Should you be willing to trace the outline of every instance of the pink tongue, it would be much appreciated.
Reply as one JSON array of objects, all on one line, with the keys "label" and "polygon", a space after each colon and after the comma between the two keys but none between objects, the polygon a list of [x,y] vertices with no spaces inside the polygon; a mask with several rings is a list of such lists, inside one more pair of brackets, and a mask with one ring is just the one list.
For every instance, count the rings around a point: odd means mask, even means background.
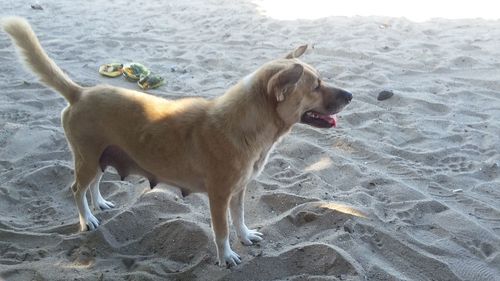
[{"label": "pink tongue", "polygon": [[328,123],[332,125],[332,127],[336,127],[337,125],[337,119],[336,115],[329,115],[331,116],[324,115],[320,115],[319,117],[324,120],[328,122]]}]

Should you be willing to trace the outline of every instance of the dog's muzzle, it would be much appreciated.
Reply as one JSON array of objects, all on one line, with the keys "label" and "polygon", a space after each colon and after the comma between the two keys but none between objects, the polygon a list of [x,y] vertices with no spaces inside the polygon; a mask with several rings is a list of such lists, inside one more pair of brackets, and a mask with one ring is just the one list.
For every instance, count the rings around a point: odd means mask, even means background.
[{"label": "dog's muzzle", "polygon": [[333,88],[329,88],[327,93],[326,104],[322,110],[311,110],[304,113],[301,117],[300,122],[306,124],[316,127],[321,128],[329,128],[336,127],[338,122],[336,115],[339,112],[348,104],[352,101],[353,95],[345,90]]}]

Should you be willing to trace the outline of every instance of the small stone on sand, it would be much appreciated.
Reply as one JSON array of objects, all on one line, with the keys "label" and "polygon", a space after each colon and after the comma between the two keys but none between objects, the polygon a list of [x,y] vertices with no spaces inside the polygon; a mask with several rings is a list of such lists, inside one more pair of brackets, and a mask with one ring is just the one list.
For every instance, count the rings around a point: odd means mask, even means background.
[{"label": "small stone on sand", "polygon": [[43,10],[43,7],[39,4],[32,4],[31,7],[32,9],[37,10]]},{"label": "small stone on sand", "polygon": [[384,90],[382,91],[378,94],[377,100],[382,101],[390,98],[395,94],[392,91]]}]

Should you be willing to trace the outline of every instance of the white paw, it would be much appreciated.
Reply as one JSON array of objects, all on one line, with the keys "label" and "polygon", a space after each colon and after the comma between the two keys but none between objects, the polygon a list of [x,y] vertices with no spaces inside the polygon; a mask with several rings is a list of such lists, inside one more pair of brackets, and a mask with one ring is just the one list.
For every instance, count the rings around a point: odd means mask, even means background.
[{"label": "white paw", "polygon": [[262,235],[263,237],[263,234],[255,230],[253,230],[246,228],[240,233],[239,237],[242,243],[247,246],[253,245],[253,242],[259,242],[263,240]]},{"label": "white paw", "polygon": [[224,267],[236,266],[237,265],[241,263],[241,257],[236,253],[229,248],[227,248],[224,252],[224,253],[223,257],[219,257],[219,266]]},{"label": "white paw", "polygon": [[84,221],[81,221],[80,224],[80,230],[83,231],[91,231],[96,229],[99,225],[99,220],[94,216],[90,213],[86,215]]},{"label": "white paw", "polygon": [[99,209],[102,210],[110,209],[116,206],[111,202],[104,199],[102,199],[98,201],[96,205],[95,203],[94,206],[98,206]]}]

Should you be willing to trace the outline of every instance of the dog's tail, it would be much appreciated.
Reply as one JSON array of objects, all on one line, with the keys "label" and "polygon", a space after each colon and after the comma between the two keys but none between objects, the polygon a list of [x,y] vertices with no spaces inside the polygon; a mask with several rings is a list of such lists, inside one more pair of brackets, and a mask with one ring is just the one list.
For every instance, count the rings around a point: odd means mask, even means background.
[{"label": "dog's tail", "polygon": [[20,55],[31,69],[39,76],[41,81],[48,86],[53,88],[63,95],[70,104],[76,102],[79,98],[83,88],[72,81],[48,56],[43,49],[35,34],[26,20],[18,17],[9,17],[1,20],[4,30],[10,35],[20,51]]}]

